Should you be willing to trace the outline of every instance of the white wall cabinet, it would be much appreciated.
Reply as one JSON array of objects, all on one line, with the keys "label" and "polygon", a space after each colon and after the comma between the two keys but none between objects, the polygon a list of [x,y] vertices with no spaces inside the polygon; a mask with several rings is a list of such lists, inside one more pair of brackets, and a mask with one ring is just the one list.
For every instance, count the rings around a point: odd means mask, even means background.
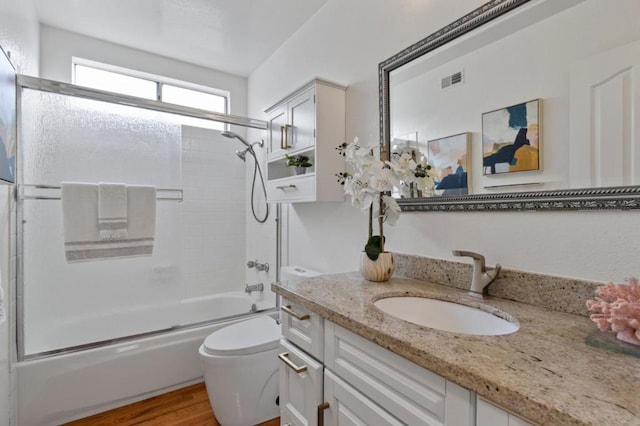
[{"label": "white wall cabinet", "polygon": [[[265,111],[269,125],[267,141],[267,198],[269,202],[344,201],[343,187],[338,183],[335,174],[344,170],[344,161],[334,148],[345,141],[345,87],[317,79],[312,81]],[[305,169],[305,173],[297,175],[295,168],[286,166],[286,155],[303,155],[309,157],[312,166]]]}]

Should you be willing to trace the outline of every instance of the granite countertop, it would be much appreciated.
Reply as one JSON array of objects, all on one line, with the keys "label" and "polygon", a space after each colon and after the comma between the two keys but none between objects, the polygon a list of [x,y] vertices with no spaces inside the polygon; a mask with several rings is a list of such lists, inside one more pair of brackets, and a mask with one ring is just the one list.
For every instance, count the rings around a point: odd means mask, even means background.
[{"label": "granite countertop", "polygon": [[[408,278],[393,278],[384,284],[365,281],[359,273],[345,273],[271,284],[274,292],[367,339],[461,386],[467,388],[526,419],[544,425],[640,425],[640,359],[586,344],[584,339],[597,328],[587,317],[494,297],[479,300],[458,289]],[[372,305],[376,299],[395,295],[421,296],[461,302],[470,305],[485,304],[511,315],[520,323],[520,329],[516,333],[502,336],[474,336],[441,331],[409,323],[382,312]]]}]

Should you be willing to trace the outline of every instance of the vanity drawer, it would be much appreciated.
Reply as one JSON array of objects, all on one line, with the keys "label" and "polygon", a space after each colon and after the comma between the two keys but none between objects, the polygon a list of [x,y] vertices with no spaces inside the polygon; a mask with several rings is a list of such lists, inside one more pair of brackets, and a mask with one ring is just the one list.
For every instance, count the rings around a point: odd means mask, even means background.
[{"label": "vanity drawer", "polygon": [[292,425],[307,426],[316,425],[317,419],[316,415],[318,405],[322,404],[323,392],[323,365],[306,354],[298,348],[283,339],[280,343],[281,350],[279,356],[281,363],[279,370],[279,381],[281,424],[288,423]]},{"label": "vanity drawer", "polygon": [[281,322],[282,333],[285,338],[303,350],[317,359],[322,361],[324,354],[324,319],[318,315],[306,309],[299,305],[291,303],[283,298],[281,309]]},{"label": "vanity drawer", "polygon": [[325,325],[325,367],[333,372],[406,424],[445,424],[446,410],[445,397],[447,383],[445,379],[339,326],[327,321]]},{"label": "vanity drawer", "polygon": [[315,175],[311,174],[307,174],[302,176],[296,176],[267,182],[267,192],[269,202],[282,202],[305,201],[315,201],[316,195],[316,184]]}]

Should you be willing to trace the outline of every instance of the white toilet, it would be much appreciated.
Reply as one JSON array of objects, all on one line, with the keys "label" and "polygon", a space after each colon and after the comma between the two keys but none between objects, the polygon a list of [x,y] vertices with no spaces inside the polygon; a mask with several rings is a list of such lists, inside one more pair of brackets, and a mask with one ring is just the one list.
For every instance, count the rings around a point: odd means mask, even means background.
[{"label": "white toilet", "polygon": [[280,328],[275,319],[268,316],[261,316],[224,327],[209,335],[199,349],[208,396],[215,415],[219,423],[224,426],[247,426],[257,424],[279,416],[279,408],[276,401],[278,397],[278,371],[279,365],[278,356],[279,340],[281,336]]}]

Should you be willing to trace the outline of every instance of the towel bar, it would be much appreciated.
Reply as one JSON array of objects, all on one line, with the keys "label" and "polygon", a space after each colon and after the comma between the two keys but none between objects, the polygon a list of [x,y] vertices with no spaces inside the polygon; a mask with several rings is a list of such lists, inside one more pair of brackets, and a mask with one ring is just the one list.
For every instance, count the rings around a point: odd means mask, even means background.
[{"label": "towel bar", "polygon": [[[18,199],[25,200],[29,200],[33,199],[40,200],[60,200],[61,196],[54,196],[39,194],[24,194],[23,188],[34,188],[34,190],[61,190],[60,186],[33,184],[23,184],[18,186],[18,190],[17,193]],[[174,201],[183,202],[183,189],[177,189],[157,188],[158,195],[157,199],[164,201]]]}]

